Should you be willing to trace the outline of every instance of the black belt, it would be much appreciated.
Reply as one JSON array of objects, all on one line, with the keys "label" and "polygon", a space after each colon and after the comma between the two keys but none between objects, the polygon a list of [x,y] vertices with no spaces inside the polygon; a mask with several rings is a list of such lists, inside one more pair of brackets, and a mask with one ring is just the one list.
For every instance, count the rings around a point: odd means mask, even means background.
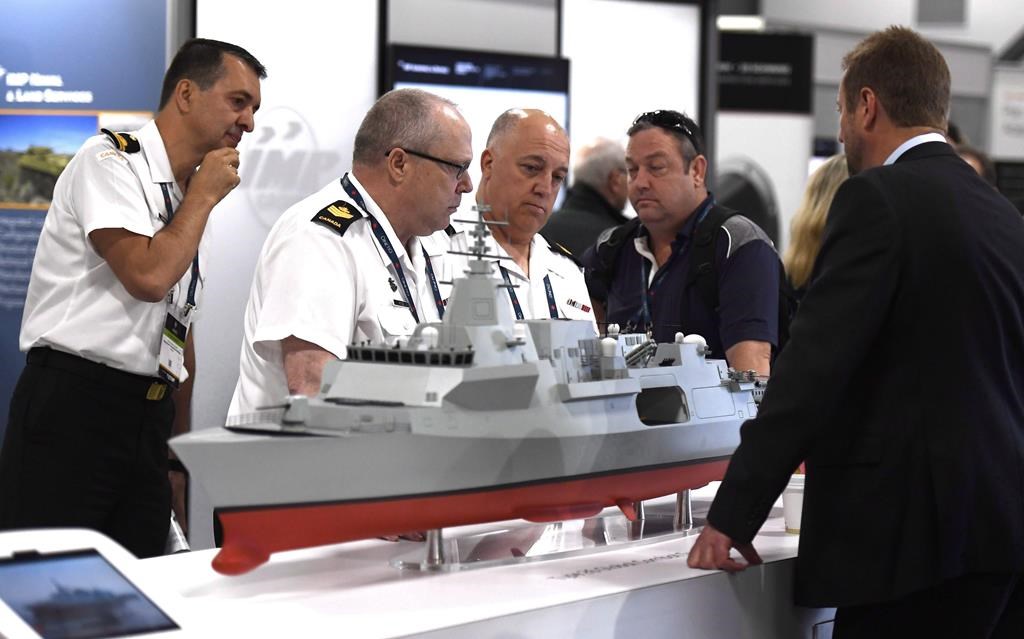
[{"label": "black belt", "polygon": [[29,350],[27,357],[28,364],[61,370],[92,380],[102,385],[110,387],[128,395],[152,401],[158,401],[170,396],[168,384],[154,377],[140,375],[120,370],[70,354],[47,347],[36,347]]}]

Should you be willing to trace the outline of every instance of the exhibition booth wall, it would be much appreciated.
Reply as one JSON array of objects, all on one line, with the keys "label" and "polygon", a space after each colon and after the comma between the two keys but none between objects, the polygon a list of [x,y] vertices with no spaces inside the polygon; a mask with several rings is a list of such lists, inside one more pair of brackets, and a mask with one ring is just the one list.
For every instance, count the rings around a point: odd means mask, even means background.
[{"label": "exhibition booth wall", "polygon": [[[556,57],[568,59],[570,79],[566,124],[575,147],[599,136],[625,140],[625,131],[637,113],[656,108],[677,108],[698,116],[701,10],[699,4],[597,0],[565,0],[560,13],[557,2],[522,2],[482,0],[324,4],[308,0],[294,0],[286,5],[269,3],[241,16],[219,1],[199,0],[196,5],[196,35],[235,42],[255,53],[268,68],[256,130],[240,144],[242,185],[221,202],[209,225],[211,258],[205,307],[196,329],[198,381],[193,398],[193,428],[222,426],[237,377],[243,312],[257,255],[270,226],[287,207],[349,169],[353,137],[363,116],[381,91],[390,88],[386,74],[380,74],[382,45],[397,44]],[[478,158],[491,122],[504,109],[522,105],[526,95],[510,89],[504,102],[501,90],[472,93],[456,88],[455,99],[468,100],[475,152]],[[209,501],[200,488],[193,487],[191,539],[195,547],[209,547],[213,542]],[[284,33],[303,33],[299,48]],[[474,193],[463,196],[463,205],[472,205]],[[544,104],[560,109],[544,92]]]}]

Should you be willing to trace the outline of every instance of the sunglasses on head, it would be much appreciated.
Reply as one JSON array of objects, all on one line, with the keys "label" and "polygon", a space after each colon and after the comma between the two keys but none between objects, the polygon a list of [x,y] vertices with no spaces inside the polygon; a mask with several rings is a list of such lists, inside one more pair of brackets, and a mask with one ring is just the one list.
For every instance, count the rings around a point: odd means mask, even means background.
[{"label": "sunglasses on head", "polygon": [[703,154],[702,144],[699,143],[686,117],[677,111],[669,110],[656,110],[643,113],[636,117],[632,125],[647,123],[668,130],[675,130],[681,132],[693,145],[698,154]]}]

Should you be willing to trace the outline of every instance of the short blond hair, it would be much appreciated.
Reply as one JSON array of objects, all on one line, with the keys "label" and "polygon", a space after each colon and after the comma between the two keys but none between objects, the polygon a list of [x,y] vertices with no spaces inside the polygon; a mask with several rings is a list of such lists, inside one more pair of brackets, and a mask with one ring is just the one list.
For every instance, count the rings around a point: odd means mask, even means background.
[{"label": "short blond hair", "polygon": [[792,220],[790,241],[783,259],[785,270],[794,288],[802,288],[807,284],[821,245],[827,215],[833,199],[839,187],[849,176],[849,169],[844,155],[836,155],[824,162],[810,177],[800,206]]}]

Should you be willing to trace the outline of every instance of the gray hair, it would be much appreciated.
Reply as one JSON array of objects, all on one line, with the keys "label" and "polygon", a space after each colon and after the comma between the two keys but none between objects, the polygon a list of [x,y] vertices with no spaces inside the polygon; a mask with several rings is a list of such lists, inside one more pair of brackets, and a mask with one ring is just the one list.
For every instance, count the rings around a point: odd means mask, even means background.
[{"label": "gray hair", "polygon": [[353,164],[374,165],[382,161],[386,154],[396,147],[408,148],[423,152],[437,140],[439,129],[434,111],[439,106],[446,105],[457,109],[457,105],[452,101],[419,89],[406,88],[392,90],[378,99],[365,116],[356,134],[353,152]]},{"label": "gray hair", "polygon": [[604,138],[599,138],[580,151],[573,169],[574,177],[574,183],[581,183],[599,190],[603,188],[609,174],[615,170],[626,170],[625,150],[619,142]]}]

